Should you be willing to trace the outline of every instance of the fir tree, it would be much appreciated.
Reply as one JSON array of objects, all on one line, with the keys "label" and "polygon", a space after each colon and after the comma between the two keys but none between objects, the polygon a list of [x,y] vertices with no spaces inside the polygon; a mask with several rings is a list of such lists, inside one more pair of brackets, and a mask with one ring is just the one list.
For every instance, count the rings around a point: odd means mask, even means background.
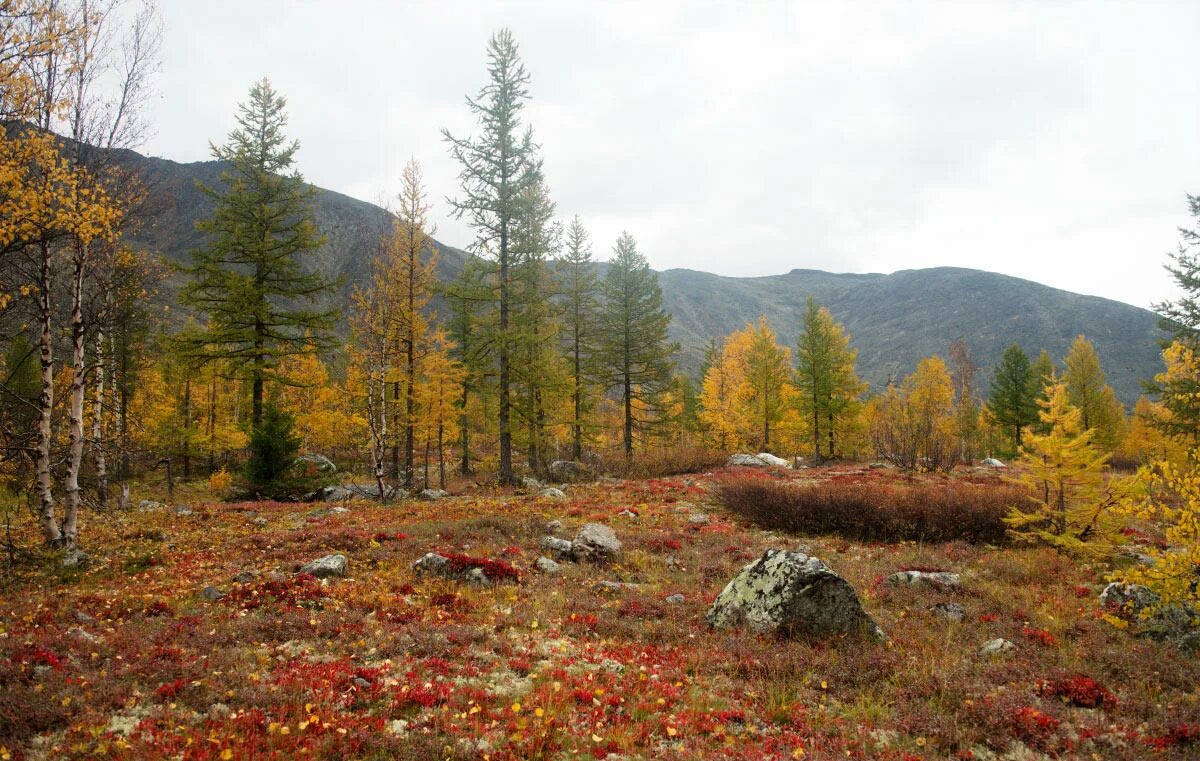
[{"label": "fir tree", "polygon": [[618,388],[622,405],[623,447],[627,458],[632,459],[635,431],[650,420],[649,412],[657,411],[659,396],[670,384],[673,366],[672,356],[679,348],[667,338],[670,315],[662,308],[662,296],[657,276],[637,249],[635,239],[625,231],[618,238],[602,287],[603,303],[601,320],[602,332],[601,356],[603,373],[610,386]]},{"label": "fir tree", "polygon": [[1032,374],[1028,356],[1015,342],[1006,349],[994,372],[988,408],[994,421],[1010,433],[1011,448],[1007,454],[1017,454],[1020,450],[1024,429],[1038,420],[1036,395],[1031,384]]},{"label": "fir tree", "polygon": [[586,419],[591,410],[588,404],[587,389],[595,372],[593,366],[597,337],[597,276],[587,232],[577,214],[566,230],[564,250],[559,265],[562,274],[564,303],[562,325],[570,368],[572,404],[571,437],[571,458],[576,461],[581,460]]},{"label": "fir tree", "polygon": [[221,174],[224,189],[200,188],[216,202],[213,217],[197,222],[197,229],[207,235],[207,243],[192,253],[192,266],[183,268],[190,280],[181,289],[180,302],[207,315],[206,327],[186,343],[187,352],[203,362],[222,360],[249,379],[252,390],[252,425],[257,426],[262,419],[265,382],[279,378],[275,372],[282,358],[329,346],[328,336],[337,312],[312,305],[331,292],[335,284],[318,272],[307,269],[304,258],[325,244],[313,221],[312,189],[292,167],[298,144],[284,136],[286,100],[264,79],[251,88],[248,102],[239,106],[238,125],[224,146],[212,146],[212,155],[229,166]]}]

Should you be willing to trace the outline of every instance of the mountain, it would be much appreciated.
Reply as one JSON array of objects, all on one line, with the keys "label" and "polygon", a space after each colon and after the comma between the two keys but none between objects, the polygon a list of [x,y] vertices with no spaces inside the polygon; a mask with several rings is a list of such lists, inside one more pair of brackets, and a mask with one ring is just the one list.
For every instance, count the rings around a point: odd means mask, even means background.
[{"label": "mountain", "polygon": [[[1109,381],[1124,404],[1131,405],[1140,393],[1140,383],[1160,368],[1157,319],[1153,312],[1116,301],[1072,293],[1018,278],[972,269],[945,267],[880,274],[841,274],[802,269],[771,277],[727,277],[684,269],[659,272],[666,308],[673,314],[672,334],[681,344],[680,368],[695,374],[710,338],[737,330],[764,313],[786,345],[794,346],[806,298],[811,295],[844,323],[858,352],[858,372],[875,390],[911,371],[919,359],[937,352],[944,357],[950,342],[962,338],[980,367],[979,391],[986,395],[992,367],[1008,344],[1016,342],[1032,355],[1045,348],[1059,363],[1076,334],[1084,334],[1095,343]],[[123,151],[120,160],[140,173],[147,186],[146,223],[132,237],[133,243],[184,263],[203,239],[195,230],[195,221],[211,214],[212,202],[197,186],[197,181],[219,188],[220,162],[180,163]],[[343,299],[354,284],[363,283],[389,216],[381,207],[331,191],[315,187],[316,224],[329,239],[314,266],[343,281]],[[439,276],[452,279],[469,255],[461,249],[440,243]]]}]

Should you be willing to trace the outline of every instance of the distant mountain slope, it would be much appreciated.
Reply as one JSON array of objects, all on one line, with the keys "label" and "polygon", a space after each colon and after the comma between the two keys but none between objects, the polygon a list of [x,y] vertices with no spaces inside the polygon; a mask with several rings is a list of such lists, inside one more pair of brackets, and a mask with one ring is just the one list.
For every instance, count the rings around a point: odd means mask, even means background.
[{"label": "distant mountain slope", "polygon": [[[1079,295],[1012,277],[977,270],[947,267],[882,274],[839,274],[802,269],[774,277],[734,278],[681,269],[660,272],[665,305],[673,315],[672,334],[682,345],[681,368],[694,374],[710,337],[724,335],[765,313],[785,344],[794,346],[805,299],[811,294],[845,324],[858,351],[859,374],[876,389],[911,371],[920,358],[937,352],[945,356],[949,342],[962,337],[981,366],[980,391],[986,395],[991,368],[1007,345],[1015,340],[1033,355],[1044,347],[1059,362],[1076,334],[1085,333],[1095,344],[1109,379],[1123,402],[1131,405],[1140,392],[1140,383],[1159,369],[1157,318],[1150,311],[1107,299]],[[211,212],[211,200],[196,187],[197,180],[217,187],[221,165],[217,162],[180,163],[124,151],[122,159],[140,172],[149,187],[148,221],[134,237],[134,243],[164,254],[169,259],[185,262],[202,240],[193,225]],[[316,193],[316,222],[329,241],[314,265],[326,273],[343,279],[346,297],[352,284],[363,283],[388,217],[380,207],[319,187]],[[469,254],[441,243],[439,274],[444,280],[454,277]]]},{"label": "distant mountain slope", "polygon": [[810,293],[844,323],[858,352],[859,373],[876,389],[910,372],[920,358],[936,353],[946,358],[948,345],[958,337],[966,341],[976,362],[981,365],[980,391],[986,395],[992,367],[1006,347],[1015,341],[1033,356],[1044,347],[1059,363],[1076,335],[1082,333],[1092,340],[1102,359],[1106,375],[1123,402],[1130,405],[1140,393],[1140,382],[1156,373],[1160,365],[1156,316],[1150,311],[1103,298],[1075,294],[1014,277],[971,269],[944,267],[883,274],[836,274],[812,270],[795,270],[782,276],[733,278],[686,270],[669,270],[660,274],[665,304],[673,315],[673,335],[685,345],[685,362],[697,362],[710,336],[726,334],[765,313],[785,344],[794,346],[805,301]]}]

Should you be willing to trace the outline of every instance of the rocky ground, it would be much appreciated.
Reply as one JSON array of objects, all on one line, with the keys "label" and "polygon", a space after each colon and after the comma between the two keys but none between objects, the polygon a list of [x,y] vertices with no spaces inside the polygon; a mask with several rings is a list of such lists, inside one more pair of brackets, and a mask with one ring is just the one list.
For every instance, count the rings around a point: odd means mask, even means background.
[{"label": "rocky ground", "polygon": [[[1137,637],[1098,602],[1107,569],[1079,564],[1050,550],[900,543],[866,545],[835,538],[780,536],[733,522],[711,498],[711,484],[741,468],[688,477],[564,486],[562,492],[435,497],[380,505],[358,497],[321,505],[191,502],[186,510],[150,502],[130,513],[90,517],[84,530],[90,556],[68,569],[57,559],[7,569],[0,598],[0,758],[288,759],[301,758],[745,758],[1193,758],[1200,753],[1200,666],[1195,657],[1168,643]],[[815,572],[824,586],[792,585],[788,615],[807,616],[833,599],[849,616],[780,636],[773,608],[747,608],[779,567]],[[772,470],[757,477],[863,479],[895,477],[866,467],[847,466],[799,472]],[[724,597],[742,607],[713,606],[727,583],[753,562],[761,565]]]}]

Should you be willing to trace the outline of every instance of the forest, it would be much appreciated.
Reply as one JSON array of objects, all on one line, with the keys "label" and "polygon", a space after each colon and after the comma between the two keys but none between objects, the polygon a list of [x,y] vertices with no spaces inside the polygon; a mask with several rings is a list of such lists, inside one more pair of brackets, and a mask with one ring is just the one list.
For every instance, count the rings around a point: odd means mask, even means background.
[{"label": "forest", "polygon": [[[131,243],[157,195],[121,156],[144,142],[161,45],[161,15],[152,3],[129,15],[118,2],[15,0],[0,3],[0,512],[0,758],[923,758],[1190,757],[1200,746],[1196,651],[1200,646],[1200,195],[1187,198],[1195,222],[1165,262],[1183,296],[1160,304],[1163,366],[1130,410],[1117,399],[1091,340],[1080,334],[1063,357],[1012,343],[985,377],[965,338],[879,389],[858,379],[853,337],[828,309],[809,296],[794,346],[782,345],[765,317],[709,341],[699,373],[681,372],[658,279],[631,231],[603,243],[554,202],[537,134],[526,119],[531,80],[509,29],[491,35],[477,91],[465,97],[475,131],[441,134],[460,171],[458,188],[427,188],[418,159],[407,163],[362,284],[338,283],[312,263],[324,245],[283,94],[262,77],[232,109],[237,127],[210,143],[221,181],[203,188],[215,211],[196,225],[204,241],[182,265]],[[825,610],[751,611],[737,591],[743,573],[798,574],[795,556],[820,564]],[[475,231],[467,262],[453,278],[439,278],[432,210],[444,195],[448,213]],[[804,595],[791,576],[780,595]]]}]

